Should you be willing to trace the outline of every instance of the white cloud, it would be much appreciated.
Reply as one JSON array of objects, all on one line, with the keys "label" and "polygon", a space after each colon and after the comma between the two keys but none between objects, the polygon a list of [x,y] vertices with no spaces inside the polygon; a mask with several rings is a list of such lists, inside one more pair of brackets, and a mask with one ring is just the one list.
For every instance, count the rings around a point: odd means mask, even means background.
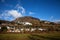
[{"label": "white cloud", "polygon": [[30,14],[35,14],[35,13],[30,11],[29,14],[32,15]]},{"label": "white cloud", "polygon": [[54,20],[54,16],[50,16],[49,20],[53,22]]},{"label": "white cloud", "polygon": [[5,0],[1,0],[1,2],[5,2]]},{"label": "white cloud", "polygon": [[1,14],[0,15],[0,19],[8,20],[6,19],[8,19],[10,15],[5,11]]},{"label": "white cloud", "polygon": [[47,19],[41,18],[40,19],[41,21],[45,20],[49,21]]},{"label": "white cloud", "polygon": [[25,9],[21,6],[18,4],[16,4],[15,8],[17,8],[17,10],[21,12],[23,15],[25,13]]},{"label": "white cloud", "polygon": [[[24,16],[19,12],[16,10],[6,10],[0,15],[0,19],[8,20],[10,20],[8,19],[13,20],[19,17],[20,17]],[[13,19],[10,19],[12,16]]]},{"label": "white cloud", "polygon": [[[21,6],[18,4],[14,7],[17,9],[13,10],[15,9],[10,10],[6,10],[0,14],[0,19],[8,20],[8,19],[13,20],[19,17],[22,17],[25,12],[25,9]],[[13,19],[11,19],[11,18],[12,18]]]},{"label": "white cloud", "polygon": [[60,22],[60,20],[54,20],[54,22]]},{"label": "white cloud", "polygon": [[21,17],[23,15],[16,10],[9,10],[8,13],[9,14],[13,16],[15,18]]},{"label": "white cloud", "polygon": [[53,18],[53,16],[51,16],[50,19],[51,21]]}]

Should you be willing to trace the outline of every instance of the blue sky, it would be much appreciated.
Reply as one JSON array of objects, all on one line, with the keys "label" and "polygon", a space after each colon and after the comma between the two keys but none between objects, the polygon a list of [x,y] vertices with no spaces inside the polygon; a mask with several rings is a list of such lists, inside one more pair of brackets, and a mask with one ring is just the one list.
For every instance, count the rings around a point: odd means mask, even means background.
[{"label": "blue sky", "polygon": [[19,17],[26,16],[32,16],[38,18],[42,20],[53,21],[60,21],[60,0],[0,0],[0,19],[3,20],[10,20],[8,21],[13,20]]}]

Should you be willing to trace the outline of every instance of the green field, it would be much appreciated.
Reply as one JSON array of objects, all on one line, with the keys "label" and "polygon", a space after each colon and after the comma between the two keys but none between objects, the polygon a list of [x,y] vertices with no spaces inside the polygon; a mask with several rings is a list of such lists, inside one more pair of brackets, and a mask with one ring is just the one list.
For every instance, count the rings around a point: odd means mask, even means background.
[{"label": "green field", "polygon": [[0,34],[0,40],[60,40],[60,32],[54,32],[56,33],[52,32],[54,33],[38,33],[34,34],[36,33],[30,34]]}]

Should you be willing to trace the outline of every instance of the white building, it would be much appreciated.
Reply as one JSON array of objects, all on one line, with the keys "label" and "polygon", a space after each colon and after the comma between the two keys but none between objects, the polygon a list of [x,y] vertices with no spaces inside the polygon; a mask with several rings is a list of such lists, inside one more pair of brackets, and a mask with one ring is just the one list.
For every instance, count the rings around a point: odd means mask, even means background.
[{"label": "white building", "polygon": [[24,29],[22,28],[19,30],[24,31]]},{"label": "white building", "polygon": [[15,32],[20,32],[20,30],[18,29],[16,29]]},{"label": "white building", "polygon": [[39,28],[38,29],[38,30],[43,31],[45,31],[47,29]]},{"label": "white building", "polygon": [[6,26],[8,30],[6,31],[9,32],[15,32],[15,27],[13,26]]},{"label": "white building", "polygon": [[1,30],[1,26],[0,28]]},{"label": "white building", "polygon": [[24,25],[32,25],[32,23],[26,22],[24,22]]},{"label": "white building", "polygon": [[37,29],[35,28],[31,28],[31,32],[35,31]]},{"label": "white building", "polygon": [[22,22],[18,21],[19,24],[28,25],[32,25],[32,23],[28,22]]},{"label": "white building", "polygon": [[30,31],[30,29],[28,28],[26,28],[25,31]]}]

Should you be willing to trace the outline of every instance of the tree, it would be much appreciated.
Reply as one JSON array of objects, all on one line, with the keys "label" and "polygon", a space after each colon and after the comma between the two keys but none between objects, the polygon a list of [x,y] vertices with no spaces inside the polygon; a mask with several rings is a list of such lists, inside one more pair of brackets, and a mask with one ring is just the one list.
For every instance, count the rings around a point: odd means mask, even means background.
[{"label": "tree", "polygon": [[3,32],[7,32],[7,26],[6,28],[5,26],[1,28],[2,33]]}]

